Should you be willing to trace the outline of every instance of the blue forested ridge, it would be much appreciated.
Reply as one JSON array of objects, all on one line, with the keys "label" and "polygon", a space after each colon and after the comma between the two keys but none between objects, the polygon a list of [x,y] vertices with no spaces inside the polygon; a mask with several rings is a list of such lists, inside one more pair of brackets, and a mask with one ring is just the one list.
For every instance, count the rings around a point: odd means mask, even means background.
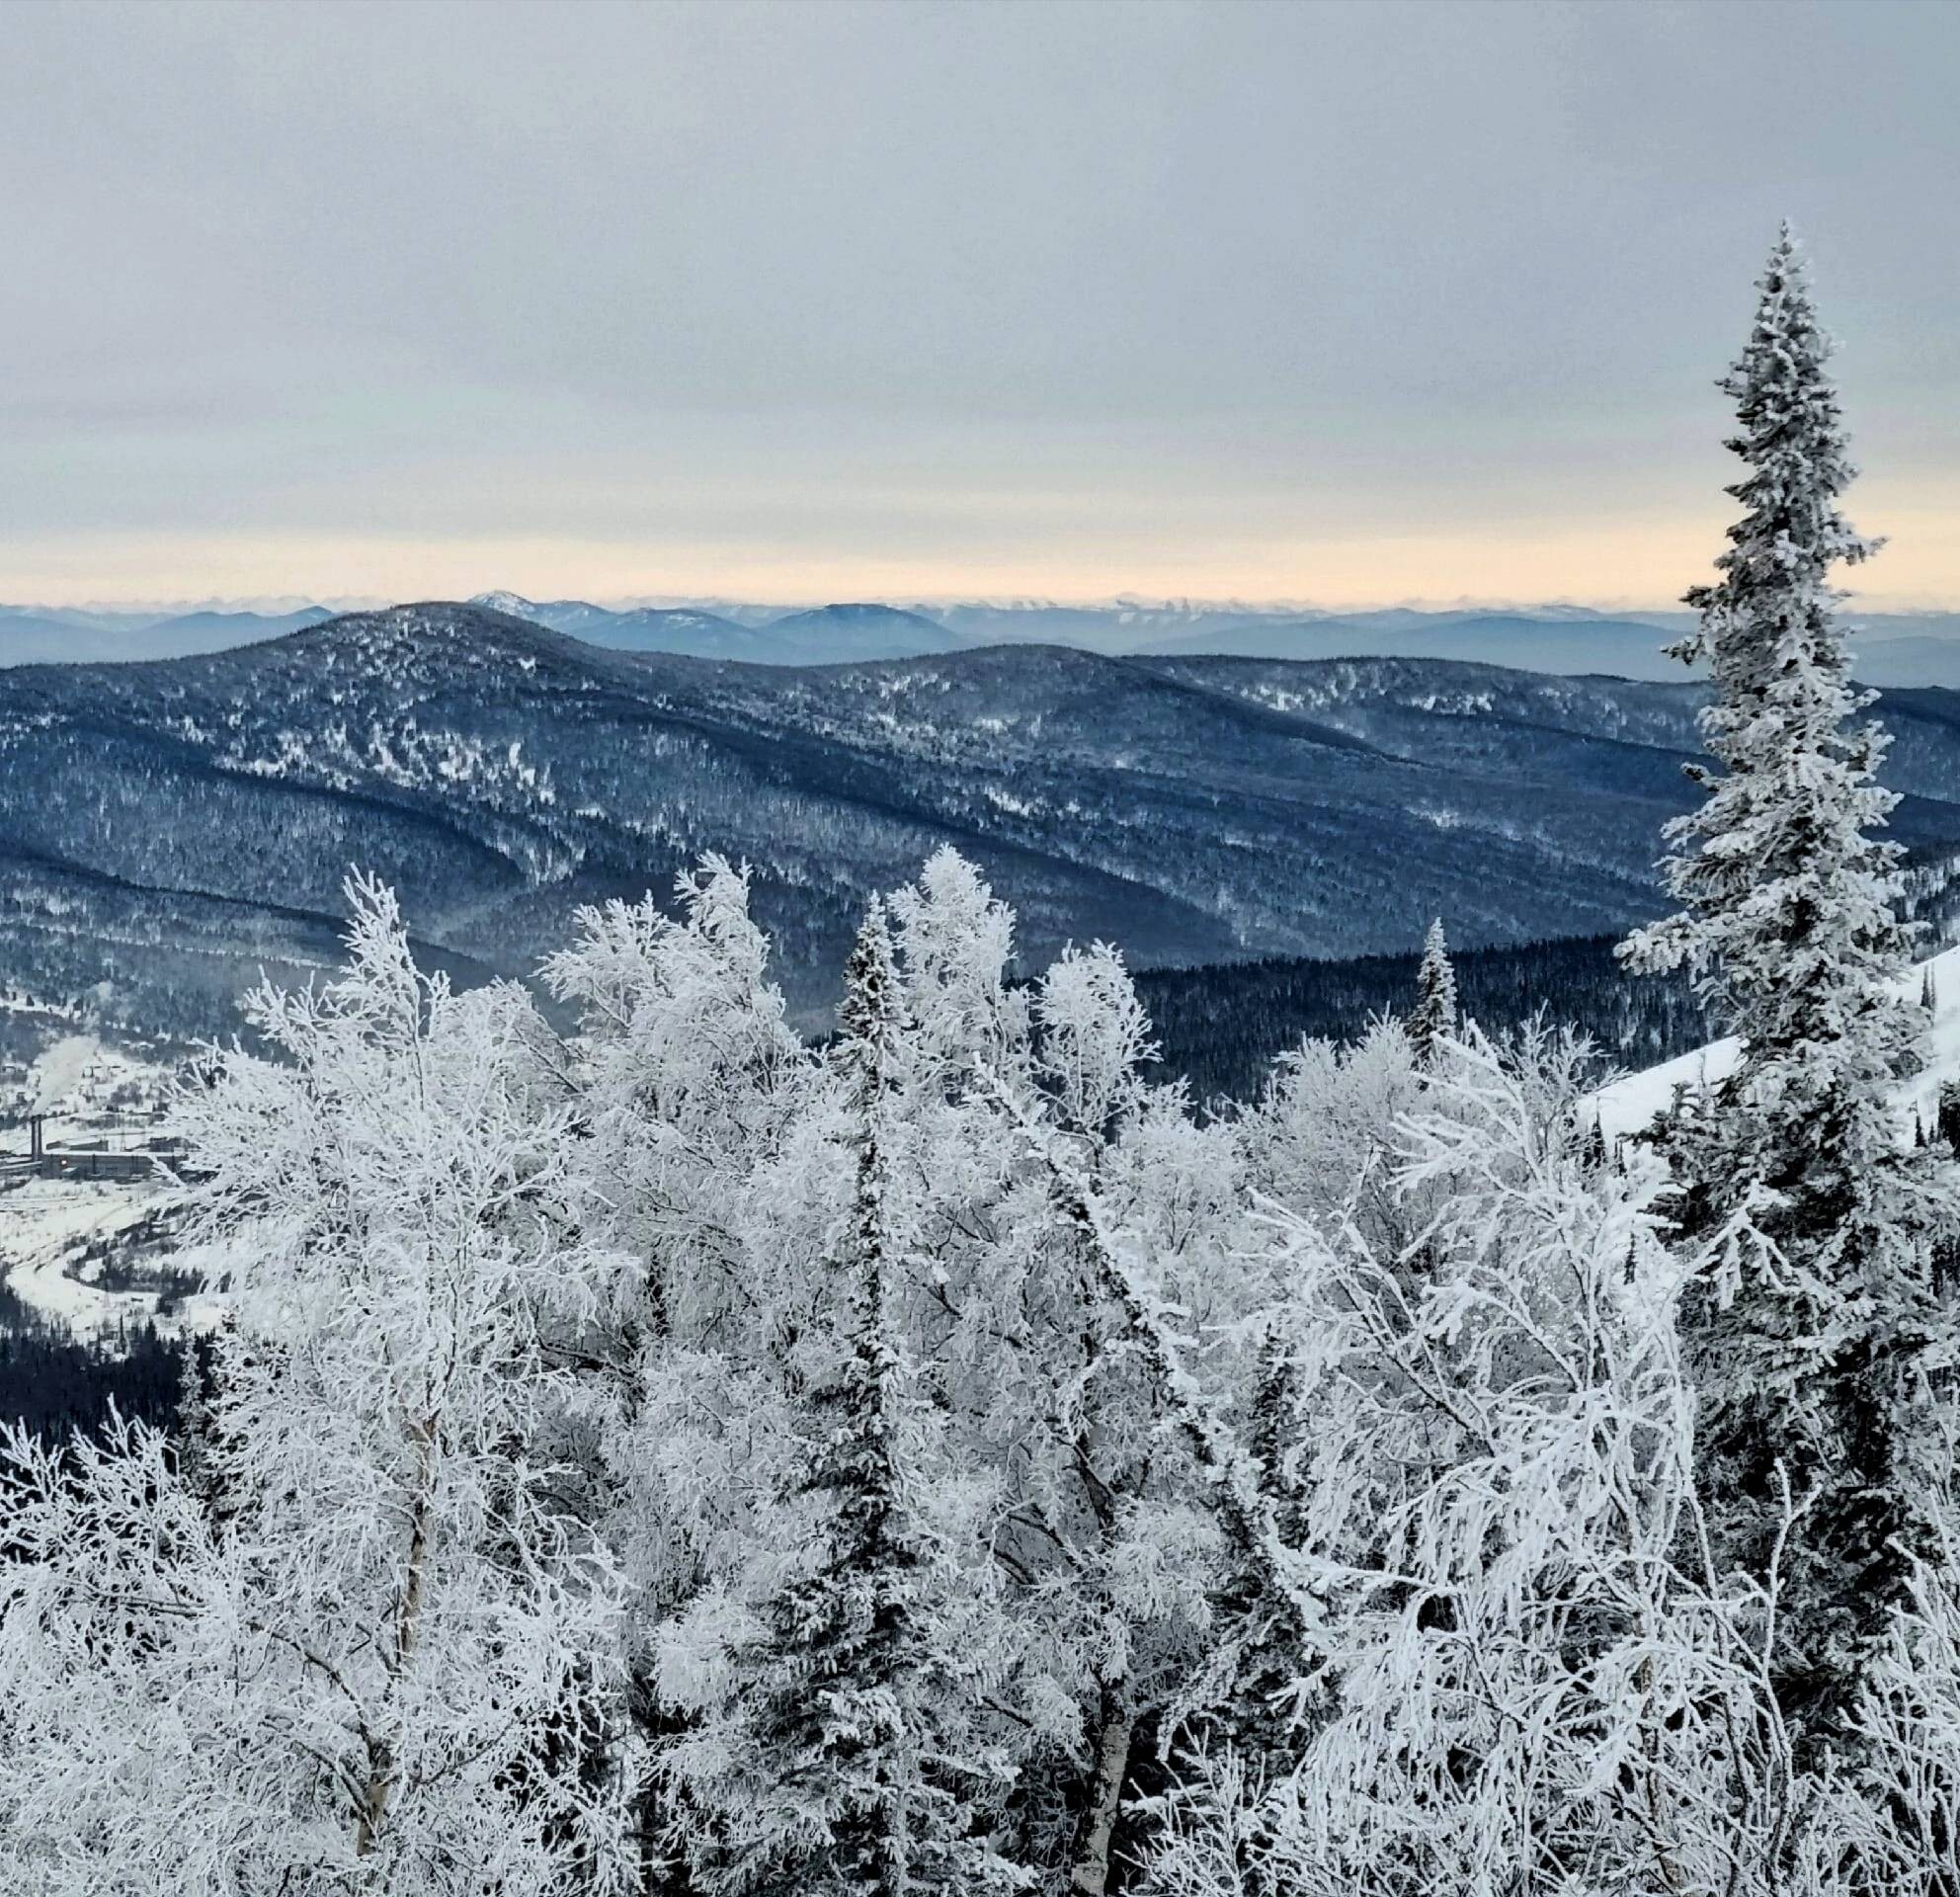
[{"label": "blue forested ridge", "polygon": [[[1068,940],[1110,939],[1141,968],[1403,953],[1438,914],[1461,948],[1615,932],[1657,913],[1656,841],[1662,821],[1686,805],[1699,687],[1524,673],[1434,659],[1117,658],[1055,645],[1002,646],[831,667],[763,666],[598,647],[480,606],[433,604],[352,616],[234,650],[140,664],[20,667],[0,673],[0,963],[26,991],[174,1033],[226,1031],[236,990],[262,967],[304,971],[334,959],[344,875],[356,864],[398,885],[419,942],[465,979],[531,970],[580,902],[664,889],[703,850],[748,862],[784,986],[807,1019],[823,1015],[865,895],[903,880],[942,842],[970,854],[1020,913],[1023,959],[1037,965]],[[1928,863],[1960,852],[1960,696],[1930,689],[1886,694],[1899,836]]]}]

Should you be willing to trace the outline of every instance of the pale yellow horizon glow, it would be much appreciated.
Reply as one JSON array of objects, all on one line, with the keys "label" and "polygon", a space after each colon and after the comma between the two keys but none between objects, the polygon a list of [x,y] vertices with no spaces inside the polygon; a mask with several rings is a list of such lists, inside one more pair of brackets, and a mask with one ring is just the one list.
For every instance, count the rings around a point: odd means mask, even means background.
[{"label": "pale yellow horizon glow", "polygon": [[[66,535],[0,551],[0,601],[50,606],[277,597],[414,599],[461,598],[496,587],[537,599],[722,598],[766,605],[871,599],[1033,598],[1084,603],[1119,597],[1285,602],[1351,610],[1396,603],[1584,603],[1596,606],[1662,608],[1710,571],[1725,514],[1709,512],[1587,525],[1567,521],[1345,534],[1312,541],[1220,537],[1204,545],[1147,547],[1122,539],[1074,553],[1063,545],[897,554],[758,547],[697,538],[686,545],[638,545],[616,538],[452,535],[439,537],[302,533],[236,535]],[[1888,488],[1875,480],[1862,487],[1858,525],[1889,539],[1876,561],[1844,577],[1868,611],[1941,611],[1960,605],[1960,493],[1929,503],[1923,483]]]}]

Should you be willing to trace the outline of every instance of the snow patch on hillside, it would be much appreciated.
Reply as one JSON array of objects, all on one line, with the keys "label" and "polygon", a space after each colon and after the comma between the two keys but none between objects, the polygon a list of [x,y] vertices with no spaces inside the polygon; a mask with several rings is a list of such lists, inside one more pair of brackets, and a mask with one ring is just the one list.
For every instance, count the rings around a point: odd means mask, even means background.
[{"label": "snow patch on hillside", "polygon": [[[1609,1143],[1644,1131],[1681,1094],[1692,1095],[1703,1087],[1719,1083],[1735,1070],[1742,1045],[1736,1036],[1727,1036],[1654,1067],[1622,1077],[1592,1096],[1602,1134]],[[1899,1123],[1902,1138],[1911,1138],[1917,1120],[1932,1124],[1943,1085],[1960,1081],[1960,947],[1954,947],[1917,965],[1900,989],[1903,994],[1919,995],[1928,968],[1932,975],[1935,1007],[1932,1028],[1924,1051],[1926,1067],[1899,1096]]]},{"label": "snow patch on hillside", "polygon": [[165,1187],[62,1178],[29,1180],[0,1193],[0,1278],[36,1314],[80,1338],[109,1336],[122,1325],[153,1320],[161,1332],[209,1328],[221,1315],[215,1301],[202,1295],[173,1301],[163,1310],[154,1289],[112,1288],[96,1281],[106,1265],[134,1246],[165,1203]]}]

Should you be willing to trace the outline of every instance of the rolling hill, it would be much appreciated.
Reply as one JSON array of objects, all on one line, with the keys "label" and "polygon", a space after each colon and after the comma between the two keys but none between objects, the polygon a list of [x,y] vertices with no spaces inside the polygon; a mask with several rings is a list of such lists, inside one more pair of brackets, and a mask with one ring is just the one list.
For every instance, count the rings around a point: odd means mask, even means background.
[{"label": "rolling hill", "polygon": [[[1596,675],[1674,683],[1686,675],[1662,649],[1691,621],[1688,614],[1662,612],[1615,616],[1578,607],[1541,606],[1505,611],[1388,609],[1345,614],[1288,612],[1269,607],[1127,602],[1082,607],[1035,601],[834,605],[793,612],[729,602],[607,607],[574,598],[537,603],[511,592],[489,592],[468,602],[609,649],[797,666],[933,655],[992,644],[1061,644],[1107,656],[1442,659],[1574,676]],[[214,652],[272,637],[333,617],[321,606],[265,612],[209,609],[179,613],[0,606],[0,669],[26,663],[137,661]],[[1878,687],[1960,686],[1960,614],[1921,613],[1862,616],[1856,648],[1859,678]]]},{"label": "rolling hill", "polygon": [[[1660,824],[1686,803],[1695,688],[1533,675],[1426,660],[1119,659],[1057,646],[996,647],[826,668],[763,666],[600,648],[486,608],[440,603],[352,616],[247,648],[140,665],[20,667],[0,674],[0,971],[29,991],[161,1031],[214,1031],[257,967],[301,971],[333,957],[342,877],[357,863],[395,881],[420,938],[464,978],[525,970],[564,934],[575,903],[667,888],[701,850],[746,860],[793,1000],[808,1014],[824,1009],[865,892],[903,880],[942,842],[972,855],[1019,909],[1029,958],[1091,936],[1118,941],[1140,966],[1402,951],[1438,913],[1462,947],[1612,931],[1655,912]],[[1960,698],[1933,690],[1887,696],[1901,836],[1931,860],[1960,852]]]}]

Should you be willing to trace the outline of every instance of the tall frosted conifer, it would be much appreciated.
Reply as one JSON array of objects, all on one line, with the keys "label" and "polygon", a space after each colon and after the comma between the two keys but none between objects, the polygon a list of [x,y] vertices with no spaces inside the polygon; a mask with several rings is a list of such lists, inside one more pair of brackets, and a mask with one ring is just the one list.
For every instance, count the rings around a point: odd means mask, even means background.
[{"label": "tall frosted conifer", "polygon": [[1750,1203],[1774,1252],[1695,1293],[1684,1312],[1699,1389],[1704,1479],[1721,1555],[1764,1579],[1777,1555],[1784,1479],[1806,1515],[1782,1546],[1779,1684],[1786,1704],[1813,1737],[1835,1732],[1908,1578],[1907,1551],[1924,1543],[1915,1477],[1913,1409],[1935,1317],[1928,1267],[1931,1238],[1953,1201],[1951,1162],[1903,1138],[1895,1091],[1915,1069],[1926,1015],[1910,978],[1910,930],[1897,916],[1899,847],[1875,837],[1898,799],[1874,781],[1888,741],[1855,686],[1829,571],[1873,552],[1838,510],[1853,471],[1803,260],[1786,225],[1768,260],[1750,342],[1721,387],[1736,400],[1739,430],[1729,444],[1749,470],[1728,492],[1744,505],[1713,583],[1689,592],[1700,624],[1674,652],[1707,664],[1716,693],[1700,723],[1718,770],[1694,769],[1704,801],[1670,827],[1669,882],[1683,911],[1632,937],[1621,953],[1642,971],[1688,966],[1745,1044],[1738,1069],[1669,1128],[1690,1231],[1709,1232]]},{"label": "tall frosted conifer", "polygon": [[934,1728],[929,1565],[902,1495],[903,1367],[886,1302],[893,1264],[891,1106],[900,1084],[902,998],[881,904],[866,918],[847,967],[839,1060],[847,1076],[855,1172],[851,1202],[831,1255],[844,1354],[812,1396],[814,1432],[804,1481],[827,1510],[822,1542],[812,1562],[769,1607],[752,1704],[759,1824],[750,1848],[735,1855],[733,1887],[796,1897],[900,1897],[909,1892],[985,1889],[995,1861],[982,1841],[967,1843],[962,1806],[946,1779],[951,1767]]},{"label": "tall frosted conifer", "polygon": [[1440,917],[1431,922],[1426,936],[1418,979],[1418,1001],[1407,1023],[1409,1038],[1420,1062],[1429,1065],[1438,1041],[1455,1033],[1459,1023],[1456,981]]}]

